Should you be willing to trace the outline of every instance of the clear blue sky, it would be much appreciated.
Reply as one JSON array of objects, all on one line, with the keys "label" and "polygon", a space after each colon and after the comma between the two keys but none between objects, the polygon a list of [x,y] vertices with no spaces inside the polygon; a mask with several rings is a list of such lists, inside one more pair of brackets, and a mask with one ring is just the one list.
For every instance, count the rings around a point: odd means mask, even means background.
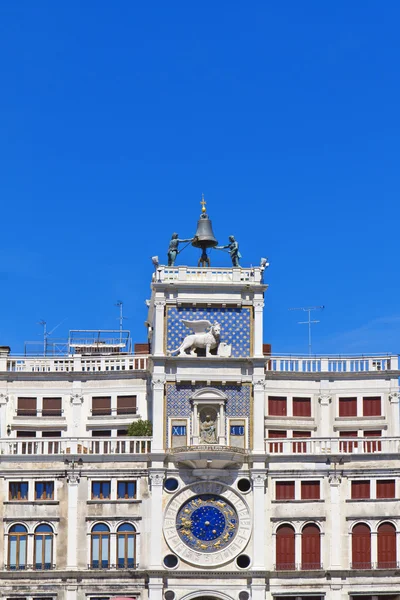
[{"label": "clear blue sky", "polygon": [[[271,264],[267,274],[265,337],[276,352],[307,352],[307,328],[296,324],[304,316],[287,310],[290,306],[327,305],[313,331],[315,353],[399,352],[400,317],[398,276],[400,159],[399,3],[362,0],[327,2],[318,0],[193,2],[86,1],[2,0],[0,7],[0,152],[1,178],[0,343],[11,345],[14,352],[22,350],[24,339],[40,339],[39,319],[45,318],[50,328],[66,318],[56,333],[64,336],[70,328],[117,328],[115,301],[123,299],[134,341],[145,341],[146,298],[150,295],[151,255],[165,257],[171,232],[190,237],[195,231],[203,191],[217,238],[224,243],[232,232],[239,239],[244,265],[258,264],[260,256],[269,256]],[[190,249],[179,257],[181,263],[196,264],[197,252]],[[214,265],[229,265],[229,256],[213,251]]]}]

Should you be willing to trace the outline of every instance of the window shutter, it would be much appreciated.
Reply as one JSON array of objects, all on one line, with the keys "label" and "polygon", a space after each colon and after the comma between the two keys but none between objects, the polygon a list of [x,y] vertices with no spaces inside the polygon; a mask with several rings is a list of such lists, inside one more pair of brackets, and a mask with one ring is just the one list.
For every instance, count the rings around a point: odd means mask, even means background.
[{"label": "window shutter", "polygon": [[43,403],[42,416],[61,416],[62,412],[62,397],[56,397],[54,398],[43,398]]},{"label": "window shutter", "polygon": [[353,417],[357,416],[357,397],[350,397],[348,398],[339,398],[339,417]]},{"label": "window shutter", "polygon": [[376,484],[377,492],[377,498],[387,498],[385,499],[395,498],[395,480],[377,480]]},{"label": "window shutter", "polygon": [[301,481],[301,500],[316,500],[320,499],[320,481]]},{"label": "window shutter", "polygon": [[390,523],[382,523],[378,529],[378,568],[396,568],[397,564],[396,539],[396,528]]},{"label": "window shutter", "polygon": [[287,525],[283,525],[278,528],[276,536],[276,570],[295,570],[295,533],[293,528]]},{"label": "window shutter", "polygon": [[381,396],[375,397],[363,397],[363,416],[381,416]]},{"label": "window shutter", "polygon": [[117,415],[128,414],[132,414],[132,415],[136,414],[137,406],[136,407],[137,399],[137,395],[132,395],[128,396],[117,396]]},{"label": "window shutter", "polygon": [[37,412],[36,404],[37,400],[36,397],[18,397],[18,407],[17,412],[18,416],[36,416]]},{"label": "window shutter", "polygon": [[[293,453],[305,453],[307,450],[307,442],[293,442],[292,446],[293,450]],[[311,438],[311,432],[309,431],[293,431],[292,436],[293,434],[293,438]]]},{"label": "window shutter", "polygon": [[371,535],[369,527],[365,523],[360,523],[355,525],[352,531],[352,569],[371,569]]},{"label": "window shutter", "polygon": [[351,481],[351,499],[370,499],[370,480],[363,480],[361,481]]},{"label": "window shutter", "polygon": [[293,416],[306,417],[311,417],[311,398],[307,398],[293,397]]},{"label": "window shutter", "polygon": [[276,496],[276,500],[295,500],[295,481],[285,481],[283,482],[276,482],[275,486]]},{"label": "window shutter", "polygon": [[111,396],[105,397],[92,397],[92,415],[96,416],[103,415],[111,415]]},{"label": "window shutter", "polygon": [[[353,452],[354,448],[357,448],[358,444],[357,442],[349,441],[342,441],[344,442],[340,442],[340,451],[342,452],[349,453]],[[339,437],[352,438],[352,437],[357,438],[358,436],[358,432],[356,431],[343,431],[339,432]]]},{"label": "window shutter", "polygon": [[270,396],[268,398],[268,411],[270,416],[287,416],[287,401],[286,397]]},{"label": "window shutter", "polygon": [[[364,452],[372,453],[381,451],[381,441],[377,441],[367,440],[365,441],[364,442]],[[383,435],[381,430],[376,430],[370,431],[372,430],[367,431],[369,430],[363,432],[365,437],[374,438],[379,438]]]},{"label": "window shutter", "polygon": [[320,532],[318,527],[313,524],[307,524],[302,531],[302,570],[311,569],[318,569],[321,567],[320,546]]},{"label": "window shutter", "polygon": [[[273,439],[284,438],[288,437],[286,431],[274,430],[269,430],[268,433],[268,438]],[[283,452],[283,444],[281,443],[276,442],[272,443],[273,442],[269,443],[269,452],[272,453],[279,453]]]}]

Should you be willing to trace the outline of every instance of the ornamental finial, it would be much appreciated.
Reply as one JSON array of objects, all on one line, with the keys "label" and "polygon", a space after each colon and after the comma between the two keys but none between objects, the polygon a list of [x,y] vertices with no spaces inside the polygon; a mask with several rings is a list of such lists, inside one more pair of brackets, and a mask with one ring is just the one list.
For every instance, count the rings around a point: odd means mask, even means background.
[{"label": "ornamental finial", "polygon": [[202,195],[202,199],[200,203],[202,205],[202,209],[201,210],[203,214],[206,213],[206,202],[204,198],[204,192]]}]

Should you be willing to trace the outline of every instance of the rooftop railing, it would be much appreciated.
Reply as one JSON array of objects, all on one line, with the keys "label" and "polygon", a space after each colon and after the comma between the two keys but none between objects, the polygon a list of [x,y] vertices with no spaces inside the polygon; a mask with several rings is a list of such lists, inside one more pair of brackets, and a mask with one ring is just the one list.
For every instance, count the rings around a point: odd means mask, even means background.
[{"label": "rooftop railing", "polygon": [[398,370],[398,355],[345,356],[310,356],[272,355],[267,361],[266,366],[266,370],[275,372],[312,373],[324,372],[335,373],[347,373],[374,372],[394,370]]},{"label": "rooftop railing", "polygon": [[259,267],[243,268],[202,268],[182,266],[180,267],[168,267],[160,265],[153,276],[153,282],[157,283],[174,282],[213,282],[231,284],[236,282],[239,283],[244,282],[261,284],[263,272]]},{"label": "rooftop railing", "polygon": [[133,356],[135,355],[124,355],[89,357],[85,357],[78,355],[71,357],[21,357],[15,356],[11,357],[7,357],[7,371],[12,372],[23,372],[27,373],[36,372],[40,373],[55,372],[97,372],[130,371],[135,370],[144,371],[147,369],[148,355]]}]

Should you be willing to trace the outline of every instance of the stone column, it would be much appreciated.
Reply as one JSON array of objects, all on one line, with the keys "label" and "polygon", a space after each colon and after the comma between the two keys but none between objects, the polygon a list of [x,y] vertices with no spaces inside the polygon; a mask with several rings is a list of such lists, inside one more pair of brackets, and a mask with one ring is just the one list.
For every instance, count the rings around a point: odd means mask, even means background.
[{"label": "stone column", "polygon": [[150,575],[148,585],[148,596],[149,600],[162,600],[163,596],[163,582],[162,578],[152,577]]},{"label": "stone column", "polygon": [[78,567],[77,562],[77,552],[78,548],[77,546],[78,524],[78,496],[79,476],[72,469],[68,474],[67,478],[68,486],[68,499],[67,522],[67,570],[77,570]]},{"label": "stone column", "polygon": [[391,429],[389,433],[389,437],[396,437],[400,436],[400,430],[399,407],[399,394],[396,390],[389,393],[390,411],[390,415],[388,415],[388,421],[391,425]]},{"label": "stone column", "polygon": [[295,569],[301,569],[302,557],[302,536],[300,531],[296,531],[295,534]]},{"label": "stone column", "polygon": [[[160,469],[149,469],[149,474],[151,485],[151,515],[150,519],[151,523],[150,538],[150,559],[149,563],[151,569],[160,569],[162,566],[162,555],[161,551],[162,547],[162,533],[163,515],[162,498],[163,482],[165,475],[165,471]],[[156,594],[154,598],[158,597]]]},{"label": "stone column", "polygon": [[165,298],[155,299],[154,305],[155,307],[154,321],[153,342],[153,352],[154,356],[164,356],[164,332],[165,310]]},{"label": "stone column", "polygon": [[255,299],[253,303],[254,309],[253,334],[253,357],[263,357],[263,317],[264,299]]},{"label": "stone column", "polygon": [[80,427],[83,421],[81,411],[82,413],[83,397],[80,392],[72,394],[70,400],[72,412],[72,418],[69,424],[68,434],[67,432],[68,437],[80,437],[81,434]]},{"label": "stone column", "polygon": [[266,524],[265,487],[265,483],[267,476],[267,470],[256,469],[251,471],[251,477],[253,484],[253,569],[266,570],[266,553],[267,545],[265,542],[266,538],[266,534],[265,530]]},{"label": "stone column", "polygon": [[253,433],[253,453],[265,453],[265,416],[264,412],[265,406],[265,383],[264,379],[259,379],[253,382],[253,423],[251,424]]},{"label": "stone column", "polygon": [[251,600],[265,600],[266,596],[266,588],[265,579],[261,578],[253,578],[251,582]]},{"label": "stone column", "polygon": [[331,421],[330,416],[330,405],[332,400],[332,396],[328,393],[322,392],[318,399],[320,406],[320,410],[319,421],[317,424],[317,437],[325,437],[327,438],[332,437]]},{"label": "stone column", "polygon": [[76,585],[69,585],[67,584],[65,590],[66,588],[65,600],[77,600],[77,594],[78,586]]},{"label": "stone column", "polygon": [[341,542],[341,533],[342,529],[341,516],[340,489],[341,477],[335,473],[334,473],[329,476],[330,491],[330,506],[329,513],[331,522],[330,551],[329,563],[323,568],[330,569],[340,569],[342,565],[342,556],[343,550]]},{"label": "stone column", "polygon": [[7,432],[7,405],[9,398],[9,396],[5,393],[0,393],[0,437],[4,439],[8,437]]},{"label": "stone column", "polygon": [[[164,414],[164,396],[165,376],[161,375],[154,375],[152,380],[153,392],[153,399],[152,403],[153,419],[152,418],[153,427],[152,452],[164,452],[164,430],[165,424],[164,422],[166,417]],[[168,446],[168,441],[167,439],[165,445]]]},{"label": "stone column", "polygon": [[375,567],[378,561],[377,537],[377,531],[371,531],[371,558],[372,568],[376,568]]}]

